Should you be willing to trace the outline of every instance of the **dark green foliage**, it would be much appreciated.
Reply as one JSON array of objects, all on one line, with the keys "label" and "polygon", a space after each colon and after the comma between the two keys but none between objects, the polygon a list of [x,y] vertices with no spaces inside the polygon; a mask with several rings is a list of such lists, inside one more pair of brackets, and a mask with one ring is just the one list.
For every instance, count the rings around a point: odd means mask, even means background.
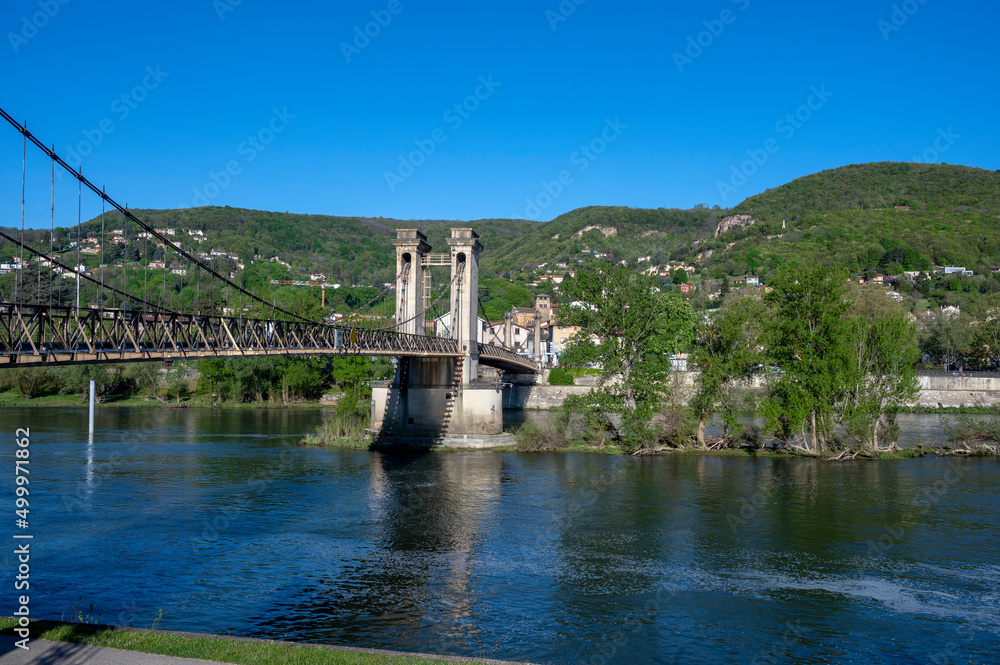
[{"label": "dark green foliage", "polygon": [[[620,442],[624,451],[631,452],[649,445],[657,438],[650,423],[669,387],[667,381],[671,368],[670,356],[687,349],[693,340],[694,316],[689,303],[675,293],[658,293],[653,278],[635,274],[620,266],[602,265],[592,272],[581,272],[566,291],[567,298],[581,305],[560,309],[557,325],[576,326],[580,329],[563,356],[563,363],[582,367],[593,365],[600,367],[599,385],[581,400],[585,412],[602,419]],[[590,338],[601,340],[596,345]]]},{"label": "dark green foliage", "polygon": [[567,386],[574,385],[574,378],[572,374],[564,368],[556,367],[549,372],[548,381],[549,385],[562,386]]},{"label": "dark green foliage", "polygon": [[385,360],[374,361],[366,357],[338,357],[318,358],[302,357],[213,359],[199,362],[198,366],[200,373],[199,388],[201,392],[216,395],[218,401],[259,402],[270,400],[288,403],[299,400],[318,398],[326,388],[336,385],[346,390],[370,381],[391,375],[391,365]]}]

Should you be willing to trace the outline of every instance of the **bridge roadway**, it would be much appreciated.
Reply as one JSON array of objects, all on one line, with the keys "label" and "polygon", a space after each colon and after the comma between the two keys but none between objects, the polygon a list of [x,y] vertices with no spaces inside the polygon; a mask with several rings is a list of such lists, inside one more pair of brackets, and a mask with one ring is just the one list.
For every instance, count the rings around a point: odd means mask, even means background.
[{"label": "bridge roadway", "polygon": [[[53,366],[92,363],[111,363],[237,357],[355,355],[409,357],[460,357],[464,355],[455,340],[318,323],[124,310],[16,304],[0,304],[0,367]],[[498,346],[479,344],[479,363],[512,373],[533,373],[538,371],[534,361]]]}]

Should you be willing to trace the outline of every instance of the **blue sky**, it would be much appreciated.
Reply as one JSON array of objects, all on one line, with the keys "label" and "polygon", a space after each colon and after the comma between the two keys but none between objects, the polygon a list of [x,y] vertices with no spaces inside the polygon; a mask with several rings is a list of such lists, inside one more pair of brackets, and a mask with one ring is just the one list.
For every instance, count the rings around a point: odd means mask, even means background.
[{"label": "blue sky", "polygon": [[[469,220],[506,216],[545,220],[586,204],[649,207],[733,206],[744,198],[809,173],[850,163],[920,159],[1000,169],[1000,132],[997,128],[1000,5],[994,1],[767,3],[758,0],[664,3],[595,0],[449,4],[404,0],[350,2],[187,0],[165,3],[71,0],[7,0],[0,11],[0,104],[117,198],[135,208],[172,208],[206,204],[306,213]],[[16,130],[0,127],[0,225],[20,226],[21,140]],[[49,226],[49,165],[43,154],[29,151],[27,225]],[[67,179],[57,187],[57,226],[76,222],[75,185]],[[99,199],[88,197],[83,218],[100,211]]]}]

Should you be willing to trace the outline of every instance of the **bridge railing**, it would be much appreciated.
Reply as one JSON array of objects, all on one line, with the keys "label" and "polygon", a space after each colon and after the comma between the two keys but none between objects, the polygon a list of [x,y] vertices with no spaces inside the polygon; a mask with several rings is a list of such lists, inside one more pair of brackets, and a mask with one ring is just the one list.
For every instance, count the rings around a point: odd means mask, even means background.
[{"label": "bridge railing", "polygon": [[65,364],[77,362],[110,362],[251,355],[285,355],[340,354],[408,356],[459,356],[460,352],[455,340],[337,326],[321,323],[201,315],[157,313],[103,308],[80,309],[39,305],[0,304],[0,366],[32,364]]},{"label": "bridge railing", "polygon": [[479,343],[479,354],[480,362],[489,365],[496,366],[507,371],[526,373],[535,373],[538,368],[536,363],[531,359],[500,346]]}]

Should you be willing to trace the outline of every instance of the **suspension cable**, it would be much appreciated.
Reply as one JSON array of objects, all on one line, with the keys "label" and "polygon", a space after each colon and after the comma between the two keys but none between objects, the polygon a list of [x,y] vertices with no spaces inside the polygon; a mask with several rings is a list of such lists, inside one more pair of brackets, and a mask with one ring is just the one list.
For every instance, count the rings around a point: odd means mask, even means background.
[{"label": "suspension cable", "polygon": [[[21,239],[23,244],[25,219],[25,200],[26,166],[26,148],[27,138],[25,137],[23,142],[22,165],[22,190],[21,213]],[[23,299],[23,272],[24,268],[23,261],[23,248],[22,248],[18,265],[17,276],[15,280],[15,294],[14,301],[19,303],[19,298]]]},{"label": "suspension cable", "polygon": [[[78,182],[78,218],[77,233],[78,237],[77,242],[76,264],[74,272],[77,274],[76,287],[76,306],[78,310],[80,306],[80,274],[78,271],[81,265],[80,260],[80,256],[82,241],[81,237],[82,225],[82,180]],[[81,170],[81,178],[82,176],[82,168]]]},{"label": "suspension cable", "polygon": [[[54,203],[55,199],[54,195],[55,173],[55,164],[54,160],[51,160],[51,199],[50,222],[50,250],[49,255],[53,255],[54,245]],[[49,306],[52,306],[52,272],[50,268],[49,273]]]},{"label": "suspension cable", "polygon": [[85,185],[92,191],[121,212],[129,219],[177,252],[186,258],[203,266],[206,271],[229,286],[259,302],[266,307],[271,308],[281,313],[299,320],[312,323],[316,322],[271,304],[265,300],[256,297],[207,265],[201,264],[195,258],[175,244],[170,240],[142,221],[130,211],[108,196],[82,175],[82,168],[75,170],[64,161],[58,154],[46,147],[29,131],[26,126],[19,123],[3,109],[0,107],[0,116],[17,129],[29,140],[78,180],[81,187]]},{"label": "suspension cable", "polygon": [[[382,331],[396,329],[405,324],[416,319],[430,311],[443,297],[445,293],[449,291],[451,286],[460,280],[461,272],[458,272],[452,280],[446,287],[442,287],[441,293],[425,308],[420,311],[413,316],[406,320],[394,323],[393,325],[380,328],[376,328],[373,330]],[[454,329],[454,321],[452,326]]]},{"label": "suspension cable", "polygon": [[101,232],[100,249],[100,257],[99,265],[101,282],[98,300],[99,306],[103,308],[104,304],[103,294],[104,288],[104,276],[106,261],[104,249],[105,231],[105,202],[102,198]]},{"label": "suspension cable", "polygon": [[[18,240],[0,231],[0,236],[11,242],[19,244],[22,248],[35,255],[50,260],[53,265],[67,272],[71,272],[75,273],[78,279],[81,277],[99,286],[99,282],[95,279],[63,264],[48,256],[28,246],[18,242]],[[152,303],[147,302],[144,300],[140,300],[141,303],[155,309],[161,309],[160,307]],[[122,295],[129,295],[124,294],[114,287],[108,286],[107,288]],[[165,313],[181,315],[181,313],[170,310],[163,309]]]}]

